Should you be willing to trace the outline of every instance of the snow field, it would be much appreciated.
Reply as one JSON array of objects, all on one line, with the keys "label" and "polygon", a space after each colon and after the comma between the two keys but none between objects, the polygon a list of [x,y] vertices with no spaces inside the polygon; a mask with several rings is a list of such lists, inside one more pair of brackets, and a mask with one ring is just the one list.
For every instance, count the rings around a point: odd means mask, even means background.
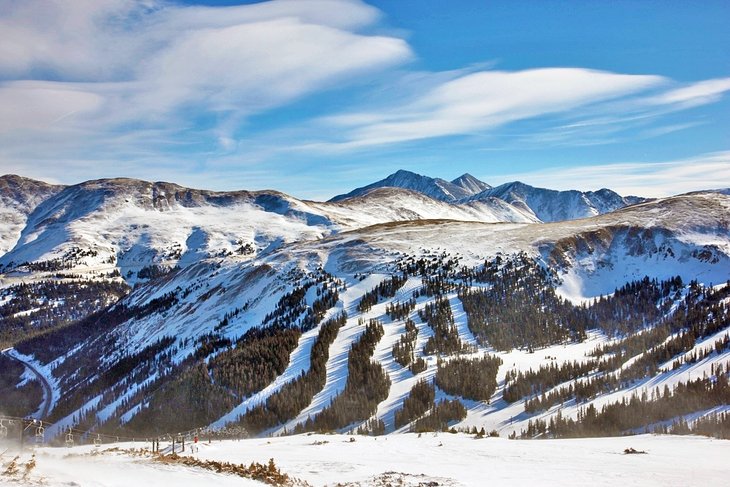
[{"label": "snow field", "polygon": [[[333,486],[337,483],[349,483],[354,487],[381,486],[384,471],[403,480],[403,485],[413,487],[433,482],[445,487],[520,486],[642,486],[693,485],[711,487],[727,485],[730,442],[699,437],[646,435],[610,438],[520,441],[497,438],[475,439],[468,434],[404,434],[377,438],[340,435],[307,435],[251,440],[202,442],[196,457],[205,460],[220,460],[238,464],[267,463],[271,458],[284,473],[306,481],[314,487]],[[49,485],[91,485],[99,487],[141,485],[211,485],[264,486],[262,483],[197,468],[155,463],[145,457],[134,457],[118,452],[104,452],[108,447],[102,446],[98,455],[87,455],[94,447],[81,446],[72,448],[42,448],[37,450],[37,463],[32,479],[44,478]],[[637,455],[622,454],[628,447],[647,453]],[[118,445],[122,448],[139,448],[146,445],[129,443]],[[27,452],[20,461],[29,459]]]}]

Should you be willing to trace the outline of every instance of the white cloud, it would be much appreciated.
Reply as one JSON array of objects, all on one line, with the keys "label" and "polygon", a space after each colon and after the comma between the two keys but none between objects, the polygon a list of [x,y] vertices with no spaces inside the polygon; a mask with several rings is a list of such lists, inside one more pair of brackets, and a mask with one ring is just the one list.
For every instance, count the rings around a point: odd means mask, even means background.
[{"label": "white cloud", "polygon": [[565,112],[597,102],[628,95],[661,85],[667,80],[658,76],[621,74],[577,68],[546,68],[512,72],[500,71],[483,71],[464,75],[440,84],[413,102],[378,113],[354,113],[330,120],[350,129],[345,146],[366,146],[477,132],[496,127],[518,120]]},{"label": "white cloud", "polygon": [[[52,105],[83,104],[79,99],[63,100],[63,92],[84,93],[97,104],[93,119],[74,118],[80,123],[93,122],[99,128],[121,123],[138,123],[144,126],[174,122],[184,110],[195,110],[198,117],[221,117],[223,111],[238,119],[274,107],[365,73],[376,71],[409,60],[412,54],[407,44],[399,38],[360,34],[356,30],[378,20],[379,11],[356,0],[284,0],[234,7],[184,7],[155,0],[75,0],[71,2],[23,1],[0,1],[0,31],[4,34],[0,47],[0,79],[17,81],[11,86],[5,81],[0,88],[22,100],[40,93],[32,80],[50,80],[42,101]],[[40,110],[37,121],[29,120],[37,113],[33,110],[21,115],[16,104],[10,104],[2,113],[8,125],[16,115],[25,119],[19,128],[42,127],[49,115],[48,110]],[[79,113],[88,112],[88,107],[81,107]]]},{"label": "white cloud", "polygon": [[67,84],[37,81],[11,82],[0,85],[0,132],[9,133],[21,130],[37,130],[44,131],[51,130],[66,119],[97,110],[103,103],[102,97],[94,93],[88,92]]},{"label": "white cloud", "polygon": [[684,108],[688,108],[718,101],[725,92],[730,91],[730,78],[720,78],[697,82],[683,87],[668,91],[648,100],[649,103],[660,105],[678,105]]},{"label": "white cloud", "polygon": [[717,189],[730,186],[730,150],[700,155],[686,159],[662,162],[632,162],[557,168],[503,175],[493,185],[518,180],[536,186],[562,190],[576,189],[583,190],[596,190],[607,187],[623,195],[635,195],[647,197],[662,197],[700,190]]},{"label": "white cloud", "polygon": [[195,31],[184,36],[173,45],[148,58],[139,72],[139,78],[160,88],[142,92],[138,104],[166,111],[173,107],[198,101],[205,103],[208,110],[254,112],[274,106],[333,83],[345,76],[355,76],[362,72],[383,68],[406,59],[410,53],[407,46],[402,40],[373,36],[363,36],[322,25],[307,24],[293,18],[283,18],[221,28]]}]

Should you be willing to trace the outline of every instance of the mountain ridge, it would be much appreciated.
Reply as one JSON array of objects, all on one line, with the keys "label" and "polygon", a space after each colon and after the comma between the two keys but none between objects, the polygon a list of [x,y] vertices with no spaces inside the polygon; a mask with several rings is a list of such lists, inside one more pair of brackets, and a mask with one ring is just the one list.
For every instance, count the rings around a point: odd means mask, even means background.
[{"label": "mountain ridge", "polygon": [[606,187],[596,191],[567,190],[563,191],[535,187],[519,181],[515,181],[485,190],[467,199],[476,200],[489,197],[495,197],[528,211],[543,222],[551,222],[583,218],[611,212],[630,205],[645,201],[647,199],[633,196],[623,197]]}]

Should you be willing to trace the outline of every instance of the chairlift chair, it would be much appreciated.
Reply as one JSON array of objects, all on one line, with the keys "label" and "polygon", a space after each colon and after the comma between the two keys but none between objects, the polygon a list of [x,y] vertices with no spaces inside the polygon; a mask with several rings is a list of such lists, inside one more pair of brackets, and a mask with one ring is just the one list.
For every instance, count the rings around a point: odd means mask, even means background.
[{"label": "chairlift chair", "polygon": [[71,429],[69,428],[68,433],[67,431],[65,442],[66,446],[70,448],[74,446],[74,439],[73,434]]},{"label": "chairlift chair", "polygon": [[39,426],[36,429],[35,436],[35,440],[37,444],[42,444],[44,443],[44,439],[45,429],[42,425],[42,421]]}]

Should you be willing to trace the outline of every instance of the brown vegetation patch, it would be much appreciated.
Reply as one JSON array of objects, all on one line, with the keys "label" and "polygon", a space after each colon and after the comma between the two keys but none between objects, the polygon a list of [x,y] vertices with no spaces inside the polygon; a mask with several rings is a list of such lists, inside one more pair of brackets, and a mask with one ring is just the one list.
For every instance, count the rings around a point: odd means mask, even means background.
[{"label": "brown vegetation patch", "polygon": [[219,473],[229,474],[260,481],[270,485],[286,487],[305,487],[310,485],[302,480],[293,478],[282,472],[275,464],[272,458],[266,465],[254,462],[247,466],[243,464],[235,464],[226,462],[211,460],[202,460],[192,457],[171,454],[166,456],[157,456],[153,457],[154,461],[166,464],[178,464],[190,467],[196,467],[201,468]]}]

